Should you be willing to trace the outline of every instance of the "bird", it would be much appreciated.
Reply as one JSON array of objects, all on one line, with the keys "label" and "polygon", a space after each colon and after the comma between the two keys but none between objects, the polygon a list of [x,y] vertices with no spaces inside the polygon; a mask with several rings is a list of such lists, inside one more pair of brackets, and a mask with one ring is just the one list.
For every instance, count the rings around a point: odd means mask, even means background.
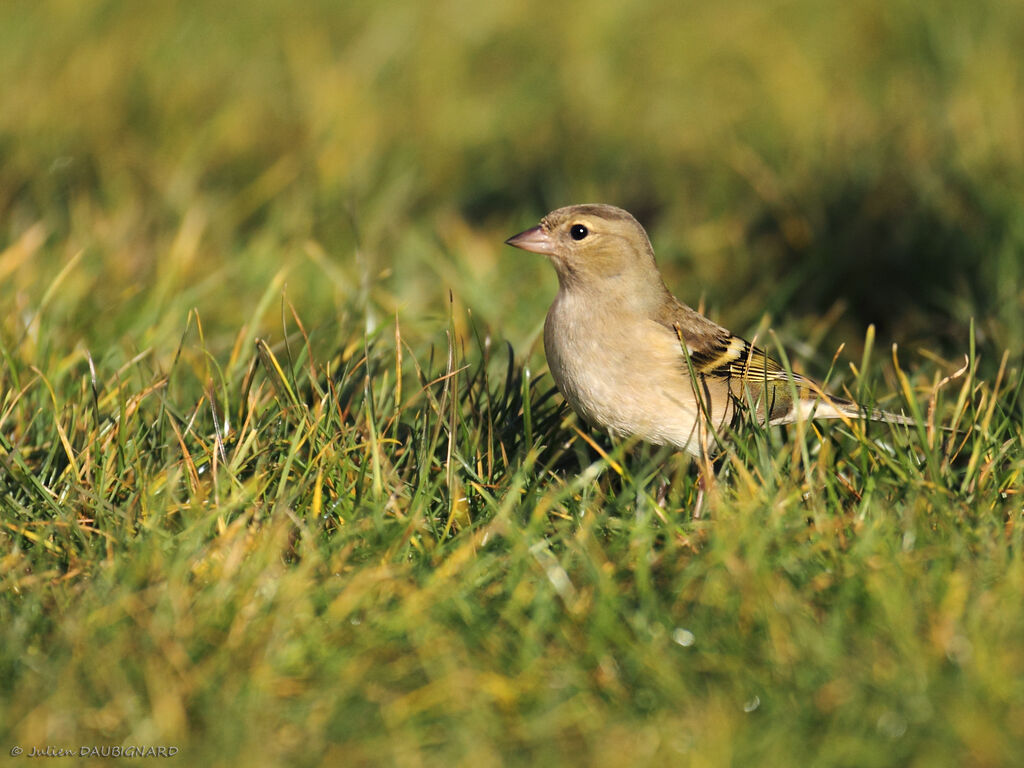
[{"label": "bird", "polygon": [[544,344],[549,370],[562,396],[583,420],[617,438],[634,437],[653,445],[668,445],[705,460],[721,453],[724,435],[746,416],[771,427],[808,419],[865,419],[903,425],[915,424],[905,415],[865,407],[847,398],[828,395],[816,381],[787,370],[762,349],[727,330],[676,298],[664,283],[646,230],[628,211],[608,204],[584,204],[559,208],[545,215],[539,224],[504,241],[509,245],[545,256],[555,268],[560,286],[547,314],[544,329]]}]

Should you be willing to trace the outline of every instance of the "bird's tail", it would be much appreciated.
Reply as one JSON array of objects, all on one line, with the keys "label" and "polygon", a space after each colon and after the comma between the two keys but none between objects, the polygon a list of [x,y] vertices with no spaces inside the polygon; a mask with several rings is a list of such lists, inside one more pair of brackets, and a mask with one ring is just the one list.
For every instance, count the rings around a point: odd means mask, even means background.
[{"label": "bird's tail", "polygon": [[830,396],[823,394],[798,398],[788,413],[771,420],[770,425],[789,424],[799,420],[837,419],[844,420],[867,420],[907,426],[912,426],[916,423],[911,417],[879,409],[868,408],[848,399]]}]

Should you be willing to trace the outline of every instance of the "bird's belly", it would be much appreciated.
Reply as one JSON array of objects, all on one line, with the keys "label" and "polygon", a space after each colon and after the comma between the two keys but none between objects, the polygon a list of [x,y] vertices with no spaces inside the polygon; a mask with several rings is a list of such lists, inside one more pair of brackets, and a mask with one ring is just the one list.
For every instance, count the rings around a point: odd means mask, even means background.
[{"label": "bird's belly", "polygon": [[[592,326],[567,323],[555,313],[557,308],[553,307],[545,329],[546,354],[551,373],[563,395],[577,413],[592,425],[609,430],[615,437],[635,436],[653,444],[669,444],[696,454],[701,453],[698,427],[705,423],[698,410],[696,398],[681,350],[674,359],[658,354],[651,342],[629,328],[611,327],[596,329]],[[553,322],[561,322],[558,333],[554,332]]]}]

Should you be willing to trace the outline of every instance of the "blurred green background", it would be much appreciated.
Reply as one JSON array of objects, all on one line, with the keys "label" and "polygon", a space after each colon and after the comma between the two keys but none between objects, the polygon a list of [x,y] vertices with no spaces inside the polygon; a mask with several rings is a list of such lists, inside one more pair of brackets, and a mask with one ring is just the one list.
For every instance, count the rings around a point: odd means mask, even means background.
[{"label": "blurred green background", "polygon": [[72,255],[85,251],[50,310],[97,351],[121,336],[174,336],[184,319],[167,306],[197,306],[211,331],[232,334],[278,272],[309,325],[320,325],[346,307],[408,318],[411,326],[444,313],[449,288],[497,333],[520,344],[532,339],[555,286],[543,261],[505,248],[500,242],[553,207],[583,201],[609,202],[631,209],[647,226],[674,292],[739,331],[750,331],[766,311],[797,340],[829,316],[829,343],[858,342],[870,322],[884,338],[962,353],[971,316],[997,347],[1021,348],[1024,169],[1024,5],[1016,2],[729,2],[715,3],[577,2],[160,2],[4,2],[0,17],[0,247],[27,237],[33,256],[0,261],[6,333],[17,335],[16,312],[30,306]]},{"label": "blurred green background", "polygon": [[[670,288],[737,332],[751,334],[768,316],[797,365],[822,374],[840,342],[854,361],[871,323],[884,344],[899,341],[919,394],[960,363],[975,319],[981,379],[991,381],[1004,350],[1018,366],[1024,335],[1024,2],[883,0],[754,2],[395,1],[389,2],[6,0],[0,4],[0,423],[4,462],[26,457],[5,508],[0,613],[0,718],[17,738],[182,743],[188,760],[271,763],[500,764],[513,746],[520,761],[621,765],[685,755],[691,765],[1007,765],[1024,740],[1021,584],[1019,370],[986,392],[966,378],[978,433],[965,474],[954,456],[928,462],[853,440],[822,443],[805,466],[774,443],[734,469],[710,523],[685,516],[693,479],[684,466],[668,518],[641,517],[638,490],[614,477],[534,472],[518,392],[543,392],[509,375],[503,423],[493,422],[486,376],[454,389],[409,386],[413,353],[440,380],[449,321],[469,340],[467,319],[540,366],[539,330],[557,282],[544,260],[501,244],[554,207],[585,201],[627,207],[647,226]],[[310,381],[340,358],[348,406],[319,411],[308,442],[264,368],[247,388],[256,335],[276,343],[296,327],[282,294],[317,342]],[[361,401],[363,332],[397,318],[406,343],[406,390],[387,377]],[[467,457],[495,435],[469,521],[452,524],[465,480],[443,456],[446,414]],[[213,399],[235,414],[231,467],[217,472]],[[550,403],[541,404],[548,445],[573,438]]]}]

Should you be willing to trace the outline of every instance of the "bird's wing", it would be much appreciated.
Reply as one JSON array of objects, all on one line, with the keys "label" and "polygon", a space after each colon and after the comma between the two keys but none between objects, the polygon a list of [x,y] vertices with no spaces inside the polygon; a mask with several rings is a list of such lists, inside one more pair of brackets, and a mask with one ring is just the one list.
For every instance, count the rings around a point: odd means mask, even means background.
[{"label": "bird's wing", "polygon": [[737,336],[676,300],[661,313],[659,321],[672,328],[689,358],[688,366],[699,378],[718,383],[710,391],[723,390],[729,394],[733,413],[750,412],[758,421],[772,425],[784,424],[807,418],[871,419],[896,423],[913,423],[901,415],[863,408],[853,401],[828,395],[812,380],[794,373],[789,373],[762,349]]}]

